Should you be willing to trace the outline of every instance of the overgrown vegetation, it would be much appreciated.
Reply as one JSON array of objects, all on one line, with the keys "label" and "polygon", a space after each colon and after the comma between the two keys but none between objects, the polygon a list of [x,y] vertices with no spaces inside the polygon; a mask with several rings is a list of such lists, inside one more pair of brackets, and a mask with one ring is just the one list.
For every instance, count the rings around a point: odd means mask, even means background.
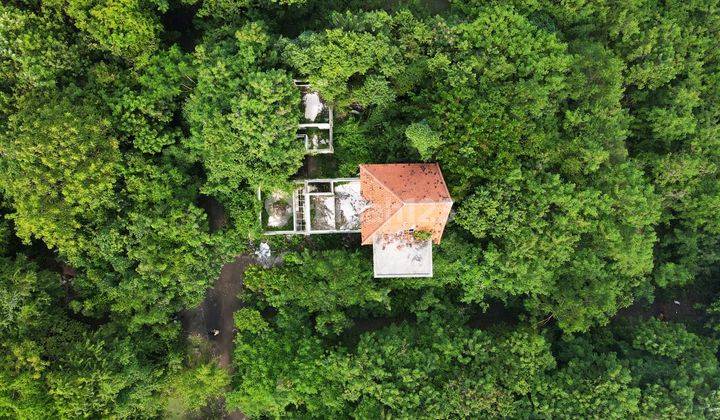
[{"label": "overgrown vegetation", "polygon": [[[506,417],[715,418],[720,410],[720,366],[718,361],[720,230],[720,5],[717,1],[527,1],[183,0],[10,0],[0,8],[0,418],[142,418],[214,415],[213,409],[240,410],[251,417],[462,418]],[[178,313],[198,305],[226,262],[261,240],[256,192],[283,189],[303,169],[304,147],[296,138],[299,94],[291,79],[307,80],[335,107],[335,155],[311,158],[321,176],[354,176],[360,163],[429,161],[440,163],[455,203],[454,215],[436,251],[433,279],[373,279],[369,252],[354,237],[273,238],[273,253],[284,253],[282,264],[271,267],[252,266],[245,272],[244,308],[237,312],[232,374],[219,366],[205,338],[186,337]],[[210,221],[209,200],[222,209],[222,217]]]}]

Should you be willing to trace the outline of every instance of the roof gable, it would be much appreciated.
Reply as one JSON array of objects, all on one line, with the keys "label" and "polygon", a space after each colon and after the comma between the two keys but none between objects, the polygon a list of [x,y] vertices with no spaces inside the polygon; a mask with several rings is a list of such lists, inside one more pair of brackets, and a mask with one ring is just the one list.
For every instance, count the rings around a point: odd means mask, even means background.
[{"label": "roof gable", "polygon": [[414,163],[412,164],[370,164],[360,165],[361,171],[365,171],[370,174],[380,183],[393,193],[398,199],[405,203],[414,202],[452,202],[449,192],[439,167],[438,163]]}]

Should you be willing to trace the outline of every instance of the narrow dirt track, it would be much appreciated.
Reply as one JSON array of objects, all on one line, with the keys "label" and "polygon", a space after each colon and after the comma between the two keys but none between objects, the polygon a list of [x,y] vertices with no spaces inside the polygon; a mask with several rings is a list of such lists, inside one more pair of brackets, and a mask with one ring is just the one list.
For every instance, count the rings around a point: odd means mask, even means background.
[{"label": "narrow dirt track", "polygon": [[[209,290],[203,306],[205,315],[205,327],[210,339],[213,343],[219,359],[220,365],[228,369],[232,369],[231,361],[234,335],[234,327],[233,314],[242,304],[237,297],[242,288],[243,280],[243,274],[248,264],[252,263],[252,257],[243,254],[235,258],[234,262],[226,264],[222,269],[220,275],[213,288]],[[211,335],[214,330],[220,331],[216,336]]]},{"label": "narrow dirt track", "polygon": [[[218,278],[212,288],[208,290],[204,301],[196,308],[184,311],[181,315],[183,322],[183,327],[187,336],[194,335],[204,338],[212,345],[212,351],[221,366],[233,374],[232,358],[234,334],[234,312],[243,305],[238,296],[243,286],[243,275],[246,268],[254,259],[253,255],[243,254],[235,257],[234,261],[224,265]],[[215,232],[227,224],[227,217],[221,205],[211,197],[202,197],[199,204],[207,211],[211,232]],[[239,411],[224,414],[224,419],[243,419],[247,418]]]},{"label": "narrow dirt track", "polygon": [[[235,334],[233,313],[242,306],[242,302],[238,299],[238,295],[242,288],[243,282],[243,275],[246,268],[254,259],[250,256],[244,254],[236,257],[234,261],[223,266],[219,277],[214,287],[210,290],[206,299],[206,325],[209,331],[216,329],[221,332],[216,336],[209,336],[214,345],[220,364],[232,374],[233,370],[232,361],[233,342]],[[245,415],[237,410],[225,414],[224,419],[231,420],[247,419]]]},{"label": "narrow dirt track", "polygon": [[[233,342],[235,336],[233,313],[242,306],[242,302],[238,299],[238,295],[242,289],[244,272],[247,266],[253,262],[253,256],[244,254],[236,257],[234,261],[223,266],[220,274],[213,287],[209,289],[204,300],[198,307],[183,311],[181,315],[186,336],[196,336],[201,337],[210,343],[212,352],[222,367],[232,374],[233,370],[232,362]],[[239,411],[225,413],[223,418],[234,420],[247,418]]]}]

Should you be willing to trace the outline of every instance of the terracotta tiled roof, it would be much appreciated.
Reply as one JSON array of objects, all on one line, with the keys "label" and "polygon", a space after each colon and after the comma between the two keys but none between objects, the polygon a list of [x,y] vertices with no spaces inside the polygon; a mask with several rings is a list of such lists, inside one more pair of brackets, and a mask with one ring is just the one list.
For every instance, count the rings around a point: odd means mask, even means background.
[{"label": "terracotta tiled roof", "polygon": [[363,244],[372,244],[376,235],[391,235],[412,229],[432,232],[433,243],[439,243],[452,205],[452,201],[438,164],[370,164],[360,165],[360,178],[362,195],[371,205],[361,215],[361,235]]}]

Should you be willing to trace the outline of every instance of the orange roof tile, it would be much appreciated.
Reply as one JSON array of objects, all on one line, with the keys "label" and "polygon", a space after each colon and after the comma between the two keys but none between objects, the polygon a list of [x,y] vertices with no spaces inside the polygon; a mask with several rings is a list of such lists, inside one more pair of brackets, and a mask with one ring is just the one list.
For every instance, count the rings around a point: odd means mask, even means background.
[{"label": "orange roof tile", "polygon": [[433,243],[439,243],[453,203],[438,164],[437,163],[423,164],[370,164],[360,165],[360,179],[362,196],[371,204],[361,215],[361,230],[362,244],[372,244],[374,237],[379,234],[394,234],[412,229],[432,232]]}]

